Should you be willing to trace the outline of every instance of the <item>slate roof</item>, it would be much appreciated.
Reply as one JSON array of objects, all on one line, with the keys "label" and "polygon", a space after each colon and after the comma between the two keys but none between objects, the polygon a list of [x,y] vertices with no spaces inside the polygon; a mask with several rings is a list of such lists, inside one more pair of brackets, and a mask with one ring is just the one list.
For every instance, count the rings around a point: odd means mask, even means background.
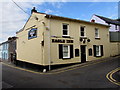
[{"label": "slate roof", "polygon": [[49,14],[45,14],[46,16],[44,17],[49,18],[51,18],[63,20],[66,20],[78,22],[88,23],[89,24],[100,25],[108,27],[111,27],[109,25],[105,25],[100,23],[95,23],[87,21],[75,19],[66,17],[53,15]]},{"label": "slate roof", "polygon": [[102,16],[96,15],[94,16],[96,16],[103,20],[107,23],[109,24],[120,25],[120,19],[110,19]]}]

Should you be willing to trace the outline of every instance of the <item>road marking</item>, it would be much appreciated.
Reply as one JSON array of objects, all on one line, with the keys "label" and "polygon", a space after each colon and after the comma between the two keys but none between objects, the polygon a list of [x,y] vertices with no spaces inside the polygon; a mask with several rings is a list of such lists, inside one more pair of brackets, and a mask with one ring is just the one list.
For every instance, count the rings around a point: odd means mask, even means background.
[{"label": "road marking", "polygon": [[[77,65],[75,65],[67,67],[60,69],[59,70],[62,70],[68,69],[72,67],[73,67],[73,68],[77,66],[81,66],[81,64]],[[107,61],[110,61],[108,60],[103,60],[101,61],[100,61],[95,62],[97,63],[90,61],[89,65],[95,63],[95,64]],[[117,58],[119,58],[120,56],[116,56],[118,57],[114,57],[114,59]],[[86,63],[81,63],[84,64],[86,65]],[[59,71],[57,70],[55,70],[53,71]]]},{"label": "road marking", "polygon": [[115,84],[120,86],[120,82],[119,82],[113,78],[113,74],[120,70],[120,67],[117,68],[109,72],[106,76],[107,79],[111,82]]},{"label": "road marking", "polygon": [[[25,69],[18,67],[7,64],[2,62],[2,64],[6,65],[7,66],[21,70],[33,73],[38,74],[50,75],[51,74],[59,74],[60,73],[69,71],[74,70],[76,69],[85,67],[93,65],[107,61],[111,61],[109,60],[101,60],[103,61],[94,62],[86,64],[81,66],[82,65],[75,65],[78,67],[70,66],[74,68],[64,68],[57,71],[56,69],[56,72],[50,72],[52,73],[48,72],[44,73],[42,72],[38,72],[31,70]],[[112,60],[112,59],[111,58],[111,60]],[[65,69],[66,69],[66,70],[65,71]]]}]

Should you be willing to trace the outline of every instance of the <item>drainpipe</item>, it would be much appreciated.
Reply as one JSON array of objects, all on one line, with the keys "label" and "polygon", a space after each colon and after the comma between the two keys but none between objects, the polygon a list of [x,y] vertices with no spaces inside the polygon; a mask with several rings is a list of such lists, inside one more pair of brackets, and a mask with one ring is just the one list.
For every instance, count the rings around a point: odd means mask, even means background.
[{"label": "drainpipe", "polygon": [[51,34],[50,30],[51,26],[50,27],[51,23],[51,18],[50,20],[51,16],[50,14],[49,19],[49,27],[48,25],[49,29],[49,36],[48,34],[49,38],[49,44],[50,42],[49,47],[49,72],[51,69]]}]

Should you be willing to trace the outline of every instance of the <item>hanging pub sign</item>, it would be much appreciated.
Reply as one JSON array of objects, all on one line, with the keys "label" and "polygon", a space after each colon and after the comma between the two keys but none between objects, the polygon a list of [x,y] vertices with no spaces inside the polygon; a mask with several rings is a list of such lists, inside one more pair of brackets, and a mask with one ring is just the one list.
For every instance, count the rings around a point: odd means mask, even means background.
[{"label": "hanging pub sign", "polygon": [[28,39],[36,38],[37,36],[37,28],[32,28],[28,33]]},{"label": "hanging pub sign", "polygon": [[69,40],[57,39],[52,39],[52,43],[73,43],[73,40]]}]

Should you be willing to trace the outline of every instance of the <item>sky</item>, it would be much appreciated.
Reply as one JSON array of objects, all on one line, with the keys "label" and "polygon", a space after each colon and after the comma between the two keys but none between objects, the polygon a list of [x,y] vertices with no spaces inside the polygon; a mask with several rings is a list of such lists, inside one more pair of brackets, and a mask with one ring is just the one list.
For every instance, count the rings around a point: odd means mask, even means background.
[{"label": "sky", "polygon": [[[68,0],[70,1],[62,0],[51,0],[53,1],[47,0],[49,1],[41,0],[12,0],[3,0],[5,1],[0,0],[0,44],[8,39],[8,37],[16,36],[16,32],[23,28],[23,27],[30,16],[31,14],[31,9],[34,7],[36,7],[36,10],[39,12],[41,12],[54,15],[66,17],[83,20],[87,21],[91,21],[90,20],[93,14],[95,14],[99,15],[113,19],[117,19],[118,17],[118,1],[120,0],[109,0],[105,2],[103,1],[105,0],[87,0],[86,2],[75,0],[73,1],[75,2]],[[17,5],[14,3],[15,1],[17,4]],[[21,7],[22,9],[18,8]],[[19,6],[19,7],[17,6],[18,4]]]}]

